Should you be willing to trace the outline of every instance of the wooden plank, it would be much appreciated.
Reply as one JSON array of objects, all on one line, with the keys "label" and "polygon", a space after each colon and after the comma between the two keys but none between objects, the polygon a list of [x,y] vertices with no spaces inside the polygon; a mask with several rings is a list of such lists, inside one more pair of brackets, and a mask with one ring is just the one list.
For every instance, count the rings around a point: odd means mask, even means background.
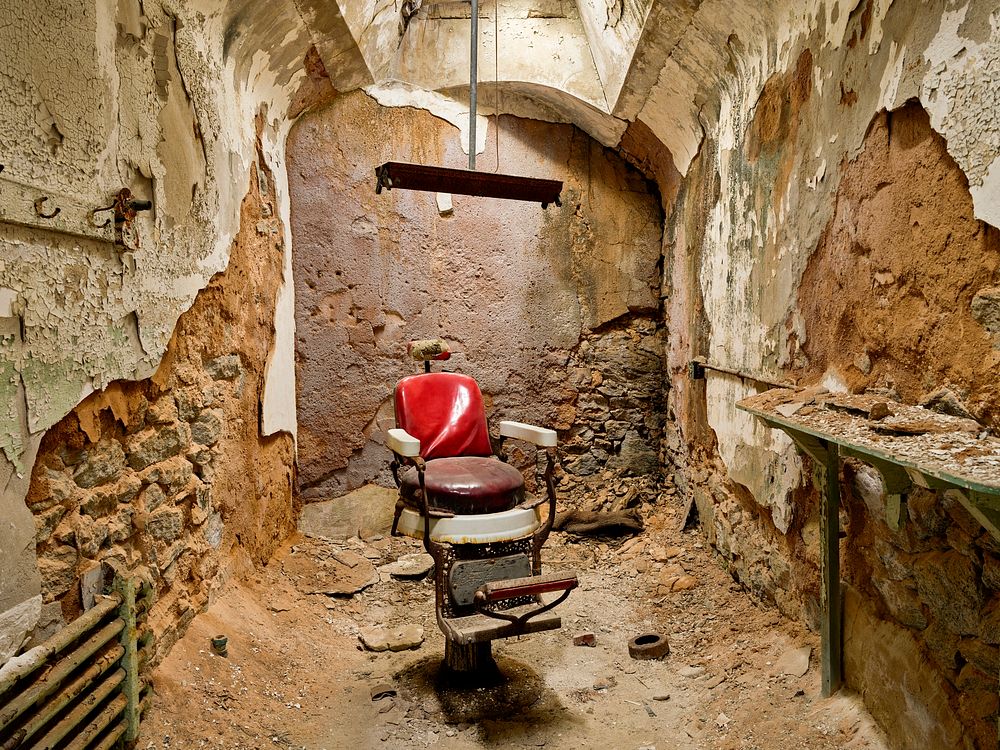
[{"label": "wooden plank", "polygon": [[[476,643],[561,628],[561,616],[546,613],[527,621],[522,629],[516,629],[511,623],[483,615],[472,615],[456,618],[449,618],[447,622],[455,632],[457,642],[461,644]],[[523,607],[504,610],[505,614],[521,615],[537,607],[534,604]]]},{"label": "wooden plank", "polygon": [[[4,175],[0,180],[0,223],[19,225],[36,230],[70,235],[113,244],[114,238],[113,213],[109,210],[92,217],[92,210],[101,206],[97,204],[90,205],[71,195],[49,188],[44,189],[14,181]],[[59,213],[49,219],[39,214],[54,214],[57,208]],[[36,210],[35,202],[45,197]],[[103,205],[109,205],[113,202],[110,197]],[[98,226],[108,220],[107,226]]]},{"label": "wooden plank", "polygon": [[543,575],[522,577],[515,579],[488,582],[482,588],[488,602],[494,602],[526,596],[532,596],[559,591],[571,590],[577,587],[578,583],[576,574],[558,573],[552,573]]}]

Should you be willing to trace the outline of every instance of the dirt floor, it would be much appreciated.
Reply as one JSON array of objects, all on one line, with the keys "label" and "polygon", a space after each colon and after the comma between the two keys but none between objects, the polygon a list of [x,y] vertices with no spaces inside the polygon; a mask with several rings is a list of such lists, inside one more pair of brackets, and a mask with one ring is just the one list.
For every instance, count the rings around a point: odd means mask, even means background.
[{"label": "dirt floor", "polygon": [[[151,749],[184,748],[351,750],[437,747],[443,750],[514,748],[641,750],[771,750],[844,748],[881,750],[888,745],[856,697],[843,692],[827,700],[819,696],[818,638],[765,606],[755,604],[722,569],[697,532],[677,532],[679,508],[647,508],[647,531],[632,540],[578,539],[554,532],[543,554],[547,571],[577,570],[582,585],[561,607],[563,629],[495,643],[494,652],[506,679],[493,686],[462,688],[439,681],[444,640],[434,621],[432,580],[397,580],[377,567],[421,549],[414,540],[381,538],[336,543],[294,536],[255,580],[233,584],[198,618],[153,675],[154,697],[138,747]],[[401,625],[419,623],[426,639],[416,650],[369,652],[360,645],[359,630],[374,625]],[[668,635],[672,652],[660,661],[635,661],[628,656],[628,638],[653,630]],[[794,652],[811,647],[807,673],[794,677]],[[228,636],[228,656],[215,656],[209,640],[218,633]],[[323,591],[359,586],[377,580],[353,596],[331,596]],[[596,647],[574,646],[573,635],[594,632]]]}]

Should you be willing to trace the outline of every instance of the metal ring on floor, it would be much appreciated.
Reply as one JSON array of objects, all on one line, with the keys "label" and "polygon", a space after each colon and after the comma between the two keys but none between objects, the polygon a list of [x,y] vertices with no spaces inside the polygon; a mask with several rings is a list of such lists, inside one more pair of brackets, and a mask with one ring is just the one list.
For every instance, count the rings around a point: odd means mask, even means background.
[{"label": "metal ring on floor", "polygon": [[635,659],[657,659],[661,658],[669,653],[669,644],[667,639],[664,635],[657,633],[647,633],[636,636],[629,641],[628,648],[630,656]]}]

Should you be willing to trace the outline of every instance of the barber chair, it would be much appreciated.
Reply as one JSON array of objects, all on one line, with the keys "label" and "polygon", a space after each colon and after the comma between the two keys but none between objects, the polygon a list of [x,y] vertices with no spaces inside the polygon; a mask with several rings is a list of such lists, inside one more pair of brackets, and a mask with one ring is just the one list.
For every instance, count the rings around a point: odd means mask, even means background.
[{"label": "barber chair", "polygon": [[[561,619],[549,611],[564,600],[577,585],[576,574],[541,574],[541,549],[552,527],[556,502],[553,476],[556,433],[552,430],[512,421],[500,421],[496,451],[491,443],[480,389],[473,378],[459,373],[430,371],[430,363],[451,357],[443,340],[411,342],[407,350],[414,359],[424,362],[424,373],[405,377],[396,385],[394,397],[396,428],[388,430],[387,443],[395,456],[391,466],[399,492],[392,532],[420,539],[435,562],[435,605],[438,624],[445,636],[445,665],[456,673],[472,673],[493,668],[492,641],[561,627]],[[522,473],[504,461],[503,443],[507,438],[528,441],[545,453],[544,482],[548,498],[526,496]]]}]

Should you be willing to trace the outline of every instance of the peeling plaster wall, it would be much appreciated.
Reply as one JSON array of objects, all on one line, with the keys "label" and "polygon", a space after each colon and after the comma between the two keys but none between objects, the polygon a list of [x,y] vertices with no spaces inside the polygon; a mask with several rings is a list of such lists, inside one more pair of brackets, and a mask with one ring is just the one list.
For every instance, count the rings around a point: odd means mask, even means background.
[{"label": "peeling plaster wall", "polygon": [[609,110],[613,108],[621,92],[629,70],[628,66],[622,64],[624,60],[631,60],[638,44],[642,30],[654,0],[579,0],[580,13],[594,56],[594,62],[598,70]]},{"label": "peeling plaster wall", "polygon": [[[42,0],[32,3],[0,3],[0,86],[5,104],[0,112],[0,144],[5,168],[0,176],[0,445],[0,507],[4,508],[0,548],[22,552],[4,557],[0,588],[0,621],[39,593],[39,577],[23,498],[40,436],[90,393],[115,380],[148,378],[163,356],[177,320],[210,278],[226,267],[258,134],[265,158],[276,176],[277,212],[288,219],[283,153],[291,94],[304,74],[303,61],[311,43],[310,31],[291,1],[264,4],[255,0],[227,3],[120,0],[73,3]],[[294,402],[274,397],[291,392],[291,327],[278,325],[267,403],[267,431],[295,431]],[[107,205],[122,186],[155,205],[127,230],[124,245],[86,224],[90,210]],[[4,630],[0,661],[20,645],[32,619],[18,615],[16,628]],[[60,217],[45,219],[32,213],[32,200],[47,195],[43,210],[61,209]],[[290,312],[292,287],[287,283],[280,308]],[[291,253],[286,220],[282,246]]]},{"label": "peeling plaster wall", "polygon": [[[832,330],[834,309],[815,297],[837,283],[878,290],[880,281],[843,271],[844,257],[815,271],[807,291],[799,290],[814,253],[836,231],[837,243],[859,242],[857,253],[893,253],[896,241],[917,248],[896,228],[884,245],[872,244],[870,228],[906,222],[950,221],[948,212],[932,210],[934,193],[921,193],[924,179],[938,191],[955,182],[954,170],[968,181],[970,213],[924,239],[956,254],[951,304],[974,305],[972,312],[936,314],[938,292],[927,292],[926,315],[915,327],[963,321],[953,335],[978,347],[968,378],[933,337],[897,331],[914,377],[894,382],[908,401],[942,384],[959,388],[986,422],[995,424],[988,323],[994,229],[975,220],[996,221],[997,194],[992,179],[1000,149],[993,136],[1000,110],[993,57],[1000,34],[995,3],[975,2],[949,8],[944,4],[878,3],[759,4],[725,9],[710,0],[701,5],[638,116],[670,149],[685,178],[667,224],[666,290],[670,324],[671,410],[682,433],[668,440],[696,498],[702,525],[740,579],[757,594],[774,600],[787,613],[815,623],[818,614],[816,501],[807,469],[788,440],[735,409],[735,402],[754,391],[740,379],[710,373],[706,383],[690,383],[684,368],[692,356],[751,373],[823,382],[834,389],[878,384],[880,353],[895,357],[893,327],[886,329],[883,350],[870,352],[874,377],[862,378],[856,368],[871,368],[863,351],[838,351],[856,339]],[[924,195],[925,208],[891,203],[892,190],[848,203],[838,195],[854,195],[861,172],[850,167],[877,126],[879,110],[900,108],[911,98],[928,111],[930,126],[941,135],[953,173],[934,178],[928,167],[900,180],[896,195]],[[957,697],[990,689],[946,669],[923,660],[915,666],[947,699],[924,707],[949,727],[949,740],[894,725],[900,747],[963,746],[944,714],[956,711],[975,747],[995,747],[995,707]],[[983,555],[965,544],[973,560],[970,585],[988,600],[996,593],[976,561]],[[907,659],[944,645],[929,632],[908,634]],[[870,706],[884,718],[907,709],[872,686]],[[882,594],[862,591],[861,605],[886,616]],[[912,580],[925,607],[935,608],[923,571]],[[926,538],[920,550],[946,550],[958,537]],[[690,109],[668,124],[666,105],[690,101]],[[931,256],[913,260],[928,277],[938,279]],[[855,633],[854,648],[874,648],[863,629]],[[985,612],[975,629],[987,634],[990,620]],[[901,145],[892,165],[912,156]],[[886,310],[858,310],[876,321]],[[894,700],[923,700],[902,690]],[[961,525],[965,520],[952,515],[947,523]],[[836,349],[818,357],[821,346]]]}]

